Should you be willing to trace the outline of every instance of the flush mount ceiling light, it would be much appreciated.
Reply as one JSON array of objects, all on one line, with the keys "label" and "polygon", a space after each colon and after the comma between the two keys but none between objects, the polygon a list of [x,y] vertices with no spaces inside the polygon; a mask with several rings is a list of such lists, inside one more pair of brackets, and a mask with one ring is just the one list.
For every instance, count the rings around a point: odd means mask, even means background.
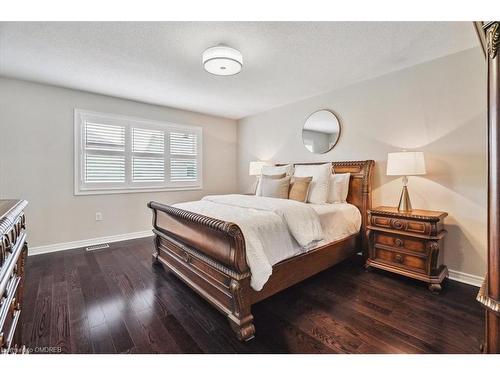
[{"label": "flush mount ceiling light", "polygon": [[233,48],[221,45],[211,47],[204,51],[202,57],[204,69],[208,72],[215,75],[226,76],[237,74],[241,71],[243,64],[243,58],[241,53],[237,50]]}]

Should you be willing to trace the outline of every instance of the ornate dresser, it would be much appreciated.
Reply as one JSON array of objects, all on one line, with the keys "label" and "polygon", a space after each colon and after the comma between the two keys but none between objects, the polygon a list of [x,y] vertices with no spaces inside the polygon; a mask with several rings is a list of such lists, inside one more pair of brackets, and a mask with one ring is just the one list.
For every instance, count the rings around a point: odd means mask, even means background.
[{"label": "ornate dresser", "polygon": [[378,207],[369,211],[367,233],[369,240],[369,254],[366,265],[420,280],[428,283],[430,291],[437,294],[441,291],[441,283],[448,275],[447,267],[442,263],[444,239],[446,232],[443,221],[448,214],[444,212],[424,210],[413,210],[407,213],[399,212],[397,208],[391,207]]},{"label": "ornate dresser", "polygon": [[25,351],[20,341],[21,337],[20,315],[22,306],[25,262],[27,254],[27,248],[25,226],[25,218],[23,210],[27,206],[27,202],[23,200],[0,200],[0,316],[0,353],[19,353]]}]

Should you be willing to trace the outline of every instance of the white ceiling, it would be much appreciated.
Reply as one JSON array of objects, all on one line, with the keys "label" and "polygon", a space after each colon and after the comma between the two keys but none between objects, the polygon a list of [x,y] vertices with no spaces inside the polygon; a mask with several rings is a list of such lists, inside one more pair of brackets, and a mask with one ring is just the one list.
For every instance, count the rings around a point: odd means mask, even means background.
[{"label": "white ceiling", "polygon": [[[477,46],[478,42],[471,22],[158,22],[62,22],[58,23],[38,22],[0,22],[0,75],[51,84],[145,102],[175,107],[233,118],[240,118],[403,68]],[[213,76],[202,69],[201,60],[203,49],[222,43],[240,50],[244,57],[244,67],[240,74],[228,77]]]}]

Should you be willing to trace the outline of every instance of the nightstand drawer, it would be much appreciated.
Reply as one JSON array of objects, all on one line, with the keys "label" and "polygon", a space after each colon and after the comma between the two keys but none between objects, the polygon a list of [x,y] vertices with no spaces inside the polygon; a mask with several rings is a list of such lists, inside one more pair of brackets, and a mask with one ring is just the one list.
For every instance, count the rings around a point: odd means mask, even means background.
[{"label": "nightstand drawer", "polygon": [[376,226],[381,228],[385,228],[414,233],[422,235],[430,235],[432,231],[432,227],[430,223],[425,222],[410,220],[399,218],[393,218],[381,216],[371,215],[371,225]]},{"label": "nightstand drawer", "polygon": [[405,268],[413,270],[412,271],[425,273],[427,268],[427,258],[424,258],[403,253],[397,251],[384,249],[380,248],[375,248],[375,259],[387,263],[389,263],[395,266]]},{"label": "nightstand drawer", "polygon": [[376,248],[378,244],[381,245],[393,248],[394,250],[401,249],[425,255],[427,254],[426,244],[425,240],[397,235],[389,234],[391,233],[376,232],[374,235],[374,243]]}]

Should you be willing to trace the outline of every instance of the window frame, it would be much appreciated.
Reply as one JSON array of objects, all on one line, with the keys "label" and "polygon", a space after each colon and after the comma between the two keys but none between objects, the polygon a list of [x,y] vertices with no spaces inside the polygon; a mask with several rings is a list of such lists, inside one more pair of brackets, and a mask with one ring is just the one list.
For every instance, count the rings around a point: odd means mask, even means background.
[{"label": "window frame", "polygon": [[[196,190],[203,190],[203,127],[167,122],[163,122],[128,116],[98,112],[75,108],[74,113],[74,195],[122,194],[127,193],[171,191]],[[108,151],[111,155],[121,154],[125,155],[125,183],[85,183],[83,177],[85,172],[84,167],[84,161],[86,153],[107,154],[107,151],[85,151],[85,145],[84,124],[89,121],[113,125],[125,126],[125,146],[124,151]],[[132,159],[133,155],[150,157],[152,154],[132,152],[132,128],[159,130],[165,131],[164,154],[164,171],[165,181],[159,182],[132,182]],[[197,138],[197,155],[191,158],[196,160],[197,170],[197,181],[170,182],[170,135],[171,131],[186,132],[196,134]]]}]

